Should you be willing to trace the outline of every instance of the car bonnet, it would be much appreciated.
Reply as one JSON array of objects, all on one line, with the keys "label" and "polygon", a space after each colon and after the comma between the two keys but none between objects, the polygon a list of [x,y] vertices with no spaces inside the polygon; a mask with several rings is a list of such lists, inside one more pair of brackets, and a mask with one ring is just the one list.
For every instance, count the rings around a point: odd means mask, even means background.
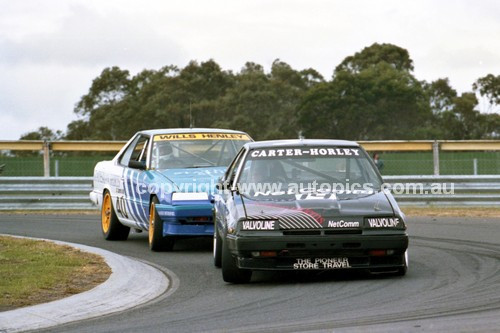
[{"label": "car bonnet", "polygon": [[274,218],[278,218],[281,216],[293,214],[300,212],[308,214],[316,218],[336,216],[340,217],[355,216],[368,216],[393,215],[394,211],[385,193],[381,191],[377,191],[370,194],[345,196],[336,195],[317,198],[305,195],[296,197],[291,199],[290,196],[284,197],[272,197],[265,200],[254,200],[248,196],[243,196],[239,203],[246,211],[247,218],[251,219]]},{"label": "car bonnet", "polygon": [[161,174],[166,177],[174,183],[180,192],[206,192],[213,193],[215,189],[215,185],[220,176],[224,174],[226,167],[208,167],[206,168],[190,168],[174,169],[156,170]]}]

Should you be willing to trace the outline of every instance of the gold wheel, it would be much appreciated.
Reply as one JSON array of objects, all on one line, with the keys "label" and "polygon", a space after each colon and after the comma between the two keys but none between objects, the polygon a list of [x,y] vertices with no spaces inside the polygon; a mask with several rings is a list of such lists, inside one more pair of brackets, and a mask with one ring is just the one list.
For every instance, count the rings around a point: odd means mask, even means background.
[{"label": "gold wheel", "polygon": [[101,221],[102,231],[107,234],[110,228],[111,218],[111,208],[112,210],[111,201],[111,197],[109,193],[106,193],[103,200],[101,215]]},{"label": "gold wheel", "polygon": [[155,204],[153,201],[150,206],[149,228],[149,244],[152,244],[153,242],[154,233],[155,219]]}]

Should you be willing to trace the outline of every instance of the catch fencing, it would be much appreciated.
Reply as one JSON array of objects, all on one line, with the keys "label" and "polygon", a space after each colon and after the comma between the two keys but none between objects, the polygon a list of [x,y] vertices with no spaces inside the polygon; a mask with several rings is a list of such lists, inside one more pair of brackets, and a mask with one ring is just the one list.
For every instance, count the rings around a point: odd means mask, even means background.
[{"label": "catch fencing", "polygon": [[[417,206],[500,206],[500,176],[385,176],[384,180],[392,189],[398,202],[402,205]],[[89,193],[92,188],[92,177],[0,177],[0,211],[27,210],[86,210],[97,209],[92,204],[89,198]],[[439,188],[443,191],[443,185],[446,193],[437,193]],[[453,189],[453,194],[448,193]]]},{"label": "catch fencing", "polygon": [[[500,175],[500,140],[484,140],[452,141],[440,140],[438,141],[362,141],[358,142],[371,154],[377,151],[385,166],[380,170],[383,175]],[[13,177],[34,176],[56,177],[65,176],[92,176],[94,167],[98,161],[111,159],[126,141],[28,141],[0,141],[0,175]]]}]

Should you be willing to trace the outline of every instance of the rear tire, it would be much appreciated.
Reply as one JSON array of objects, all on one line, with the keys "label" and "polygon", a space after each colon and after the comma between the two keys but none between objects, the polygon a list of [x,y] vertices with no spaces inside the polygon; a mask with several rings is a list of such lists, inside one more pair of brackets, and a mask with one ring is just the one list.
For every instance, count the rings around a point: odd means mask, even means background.
[{"label": "rear tire", "polygon": [[160,217],[155,207],[159,202],[158,197],[153,197],[150,206],[149,228],[148,232],[149,240],[149,246],[152,251],[172,251],[174,244],[174,239],[171,237],[163,237],[163,222]]},{"label": "rear tire", "polygon": [[395,274],[395,276],[402,276],[406,275],[408,268],[408,253],[406,250],[405,253],[403,257],[403,260],[404,266],[398,269],[398,270]]},{"label": "rear tire", "polygon": [[109,191],[105,191],[103,197],[103,201],[101,209],[101,229],[105,240],[127,240],[130,230],[130,228],[121,224],[118,218],[114,209],[111,196]]},{"label": "rear tire", "polygon": [[222,241],[222,252],[221,259],[223,280],[226,282],[238,284],[241,283],[246,283],[250,282],[252,274],[251,270],[242,269],[238,268],[236,264],[235,259],[230,252],[226,241]]}]

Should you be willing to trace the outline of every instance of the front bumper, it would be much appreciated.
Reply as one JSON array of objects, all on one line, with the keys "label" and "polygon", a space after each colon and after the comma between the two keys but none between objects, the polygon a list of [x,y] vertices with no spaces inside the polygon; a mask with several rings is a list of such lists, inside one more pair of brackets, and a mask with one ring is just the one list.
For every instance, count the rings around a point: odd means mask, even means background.
[{"label": "front bumper", "polygon": [[102,204],[102,203],[99,199],[103,197],[102,193],[100,193],[96,191],[92,190],[89,194],[89,197],[92,203],[96,206],[100,208]]},{"label": "front bumper", "polygon": [[[229,250],[235,258],[237,266],[242,269],[263,270],[317,270],[340,269],[360,269],[387,270],[400,268],[405,266],[405,252],[408,247],[408,236],[404,234],[391,235],[351,235],[291,236],[237,237],[230,235],[226,238]],[[276,252],[276,256],[267,257],[255,256],[255,253],[261,251]],[[389,250],[390,254],[380,255],[373,255],[369,250]]]},{"label": "front bumper", "polygon": [[213,218],[213,205],[210,203],[197,203],[199,204],[175,205],[168,205],[158,204],[155,206],[159,215],[163,222],[163,236],[213,236],[214,227]]}]

